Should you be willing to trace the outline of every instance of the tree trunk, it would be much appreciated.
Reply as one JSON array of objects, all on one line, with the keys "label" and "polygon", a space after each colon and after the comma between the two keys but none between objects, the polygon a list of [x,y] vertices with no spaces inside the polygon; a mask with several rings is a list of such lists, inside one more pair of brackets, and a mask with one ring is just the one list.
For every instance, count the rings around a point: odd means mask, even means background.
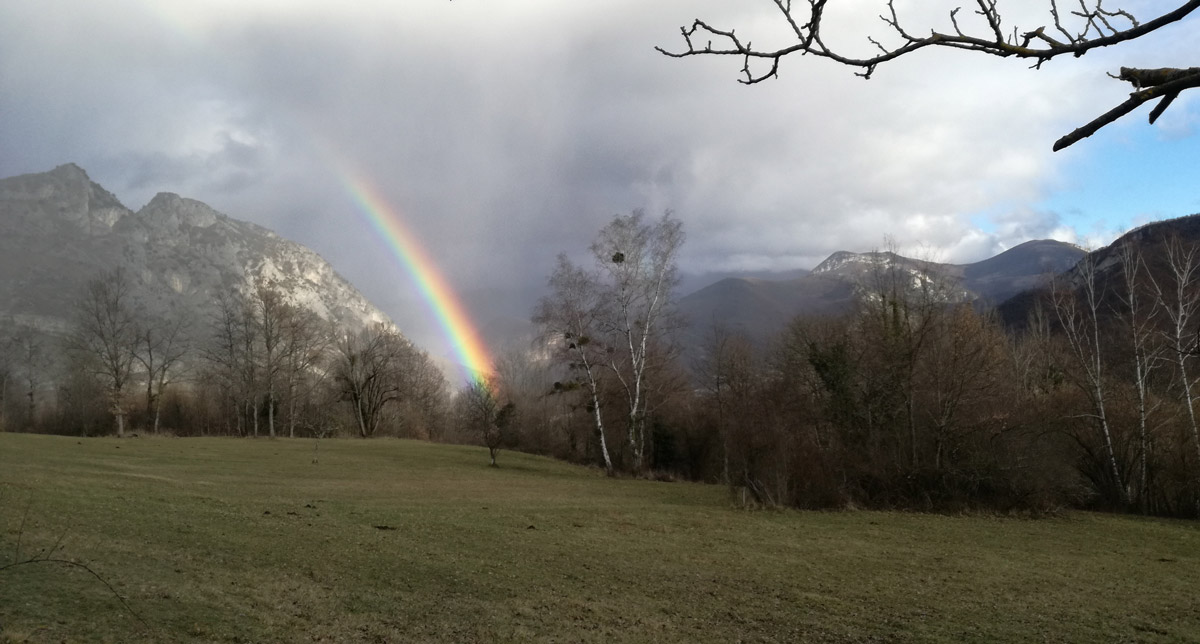
[{"label": "tree trunk", "polygon": [[294,388],[293,387],[289,395],[289,403],[288,424],[289,438],[295,438],[296,414],[296,405]]},{"label": "tree trunk", "polygon": [[[155,399],[153,388],[153,374],[148,372],[147,377],[146,400],[146,412],[147,416],[155,415],[154,403]],[[154,433],[157,433],[157,423],[154,423]]]},{"label": "tree trunk", "polygon": [[[1116,458],[1114,445],[1106,411],[1106,404],[1103,389],[1099,375],[1099,366],[1097,365],[1097,375],[1093,384],[1093,391],[1096,403],[1098,419],[1105,445],[1107,460],[1119,500],[1128,504],[1128,497]],[[1097,337],[1095,349],[1097,363],[1099,362],[1099,341]]]},{"label": "tree trunk", "polygon": [[161,398],[161,393],[157,396],[155,396],[153,404],[153,433],[158,435],[160,424]]},{"label": "tree trunk", "polygon": [[589,381],[590,390],[594,415],[594,420],[599,436],[602,455],[607,475],[612,476],[614,472],[611,456],[607,447],[606,439],[597,389],[593,381]]},{"label": "tree trunk", "polygon": [[275,408],[274,389],[273,384],[269,387],[267,396],[268,416],[268,421],[269,437],[272,439],[276,438],[275,425],[275,417],[274,412]]},{"label": "tree trunk", "polygon": [[354,403],[355,401],[356,418],[358,422],[361,438],[368,438],[366,421],[362,407],[363,401],[356,397]]},{"label": "tree trunk", "polygon": [[28,399],[28,420],[27,422],[30,430],[33,430],[36,426],[36,407],[35,392],[32,386],[27,393]]},{"label": "tree trunk", "polygon": [[5,413],[7,392],[9,379],[7,374],[0,373],[0,432],[7,431]]}]

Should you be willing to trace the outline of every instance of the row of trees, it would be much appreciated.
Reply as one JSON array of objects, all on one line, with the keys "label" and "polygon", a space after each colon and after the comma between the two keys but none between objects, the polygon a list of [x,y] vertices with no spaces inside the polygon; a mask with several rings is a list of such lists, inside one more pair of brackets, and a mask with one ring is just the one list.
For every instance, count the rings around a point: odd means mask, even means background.
[{"label": "row of trees", "polygon": [[78,296],[71,330],[61,341],[12,324],[0,349],[0,429],[91,434],[113,432],[122,437],[131,427],[157,433],[162,427],[179,434],[224,434],[244,436],[319,436],[350,432],[367,437],[383,432],[427,437],[442,431],[447,417],[448,394],[446,380],[430,358],[388,325],[356,330],[339,329],[309,310],[289,303],[281,291],[264,282],[247,293],[232,287],[216,294],[211,316],[186,324],[182,318],[166,320],[147,315],[140,307],[128,275],[118,268],[88,282]]},{"label": "row of trees", "polygon": [[655,223],[638,213],[613,219],[591,247],[591,267],[578,266],[562,255],[533,318],[543,331],[540,356],[506,355],[496,369],[500,390],[517,403],[517,420],[506,438],[509,446],[602,465],[607,470],[723,481],[748,501],[766,505],[1026,509],[1086,506],[1174,515],[1200,515],[1200,433],[1195,412],[1200,304],[1200,251],[1196,246],[1147,230],[1118,247],[1091,254],[1075,270],[1027,300],[1019,324],[1002,324],[993,312],[961,300],[961,290],[930,263],[896,264],[880,253],[851,310],[837,317],[799,318],[768,347],[756,346],[733,330],[713,328],[704,347],[682,356],[672,344],[673,314],[669,293],[682,232],[669,214]]},{"label": "row of trees", "polygon": [[[1128,237],[1122,245],[1090,254],[1072,271],[1026,299],[1017,323],[1002,324],[994,313],[961,300],[962,291],[928,262],[899,263],[883,252],[858,288],[857,305],[840,316],[796,319],[770,346],[756,346],[733,330],[714,328],[704,345],[684,355],[673,339],[678,325],[672,294],[683,227],[669,212],[654,221],[639,212],[614,218],[597,236],[585,266],[561,255],[533,318],[542,332],[535,348],[502,354],[492,373],[451,395],[443,376],[426,355],[388,326],[341,333],[268,286],[222,293],[203,334],[137,314],[125,275],[116,270],[88,284],[79,301],[75,328],[63,346],[58,376],[47,376],[55,352],[32,334],[16,333],[0,353],[0,420],[8,427],[32,427],[88,433],[166,426],[176,432],[251,436],[396,435],[487,444],[493,466],[500,448],[519,449],[602,466],[610,474],[658,475],[724,482],[747,503],[804,507],[879,507],[1027,509],[1085,506],[1171,515],[1200,515],[1200,420],[1196,416],[1200,311],[1200,248],[1152,227]],[[54,405],[37,398],[55,380]]]},{"label": "row of trees", "polygon": [[1074,407],[1075,440],[1082,449],[1082,472],[1109,507],[1135,507],[1145,512],[1200,514],[1200,433],[1195,412],[1200,304],[1200,249],[1174,235],[1164,237],[1159,229],[1145,228],[1127,237],[1123,245],[1090,255],[1078,265],[1070,281],[1055,282],[1046,297],[1055,315],[1048,321],[1035,319],[1032,335],[1057,337],[1057,344],[1047,343],[1045,356],[1072,385],[1080,400]]}]

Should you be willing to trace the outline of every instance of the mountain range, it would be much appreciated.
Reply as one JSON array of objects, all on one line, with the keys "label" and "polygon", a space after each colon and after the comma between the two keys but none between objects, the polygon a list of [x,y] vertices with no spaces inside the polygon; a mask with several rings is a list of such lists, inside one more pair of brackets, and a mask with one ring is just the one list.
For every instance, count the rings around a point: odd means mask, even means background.
[{"label": "mountain range", "polygon": [[[133,283],[136,299],[145,314],[192,321],[191,335],[202,339],[218,293],[234,289],[248,294],[258,283],[271,283],[289,303],[311,310],[341,328],[354,329],[377,323],[395,324],[315,252],[259,226],[227,216],[198,201],[162,192],[133,212],[75,165],[65,164],[47,172],[0,179],[0,326],[18,326],[60,336],[69,328],[74,304],[88,280],[113,267],[122,267]],[[798,314],[830,314],[848,310],[869,273],[883,264],[940,278],[954,285],[957,300],[1000,306],[1002,318],[1023,316],[1022,302],[1050,276],[1070,270],[1086,254],[1080,247],[1053,240],[1034,240],[975,263],[955,264],[908,258],[889,252],[835,252],[812,270],[726,276],[690,276],[683,283],[695,286],[717,279],[678,298],[679,310],[686,324],[684,343],[696,347],[715,325],[742,332],[754,341],[768,341]],[[1121,239],[1160,239],[1169,233],[1200,240],[1200,215],[1151,224],[1131,232]],[[529,346],[530,324],[523,320],[485,326],[484,333],[493,348]],[[1097,254],[1110,253],[1120,240]]]},{"label": "mountain range", "polygon": [[0,180],[0,322],[58,335],[69,329],[74,303],[87,282],[107,270],[121,266],[132,284],[134,297],[143,314],[191,321],[190,336],[201,337],[218,293],[234,289],[248,294],[258,283],[268,283],[281,292],[286,302],[312,311],[342,328],[353,329],[376,323],[393,324],[389,318],[364,297],[315,252],[259,226],[223,215],[201,202],[162,192],[136,212],[124,206],[116,197],[91,180],[82,168],[68,163],[45,173],[23,175]]},{"label": "mountain range", "polygon": [[1070,269],[1085,255],[1085,251],[1071,244],[1053,240],[1036,240],[1026,242],[980,262],[965,264],[949,264],[909,258],[886,251],[860,253],[840,251],[834,253],[808,273],[794,278],[780,280],[744,277],[727,278],[679,298],[679,310],[688,324],[684,343],[698,343],[716,325],[738,332],[755,341],[765,341],[784,328],[794,316],[833,314],[847,310],[853,302],[858,289],[878,266],[887,265],[948,280],[958,291],[958,299],[993,305],[998,304],[1021,292],[1037,287],[1048,277]]}]

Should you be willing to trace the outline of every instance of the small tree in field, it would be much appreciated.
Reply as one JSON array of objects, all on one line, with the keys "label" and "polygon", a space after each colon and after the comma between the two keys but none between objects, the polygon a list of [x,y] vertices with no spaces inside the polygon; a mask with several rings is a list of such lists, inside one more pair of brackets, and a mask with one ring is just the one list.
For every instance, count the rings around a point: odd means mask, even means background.
[{"label": "small tree in field", "polygon": [[497,454],[506,437],[506,432],[515,413],[515,405],[511,402],[501,403],[495,391],[495,385],[482,377],[471,381],[460,393],[459,404],[461,422],[479,434],[489,451],[490,466],[497,467]]}]

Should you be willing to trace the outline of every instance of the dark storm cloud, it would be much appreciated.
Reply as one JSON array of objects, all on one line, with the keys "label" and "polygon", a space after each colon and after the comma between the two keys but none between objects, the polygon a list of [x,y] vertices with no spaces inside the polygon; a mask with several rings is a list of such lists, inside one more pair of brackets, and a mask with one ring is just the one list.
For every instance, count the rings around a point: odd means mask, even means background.
[{"label": "dark storm cloud", "polygon": [[[678,46],[678,27],[701,15],[765,40],[779,35],[770,3],[675,0],[578,3],[532,1],[364,3],[278,2],[146,3],[61,1],[4,4],[0,18],[0,175],[39,171],[73,160],[135,209],[160,190],[176,192],[276,230],[319,251],[420,341],[436,335],[422,302],[348,198],[343,181],[349,172],[373,183],[426,246],[482,324],[495,315],[526,317],[559,250],[582,256],[593,233],[617,212],[674,210],[688,229],[683,268],[691,271],[783,269],[811,266],[836,249],[867,250],[892,235],[903,248],[924,244],[949,261],[973,260],[1036,235],[1071,234],[1028,206],[1056,186],[1061,159],[1048,152],[1053,138],[1090,117],[1107,99],[1106,58],[1086,68],[1058,64],[1033,74],[1021,64],[934,54],[889,66],[868,83],[835,66],[789,60],[777,81],[747,88],[736,84],[738,60],[669,60],[653,52],[653,45]],[[851,22],[877,30],[877,10],[865,11]],[[1192,127],[1180,116],[1175,129]]]}]

